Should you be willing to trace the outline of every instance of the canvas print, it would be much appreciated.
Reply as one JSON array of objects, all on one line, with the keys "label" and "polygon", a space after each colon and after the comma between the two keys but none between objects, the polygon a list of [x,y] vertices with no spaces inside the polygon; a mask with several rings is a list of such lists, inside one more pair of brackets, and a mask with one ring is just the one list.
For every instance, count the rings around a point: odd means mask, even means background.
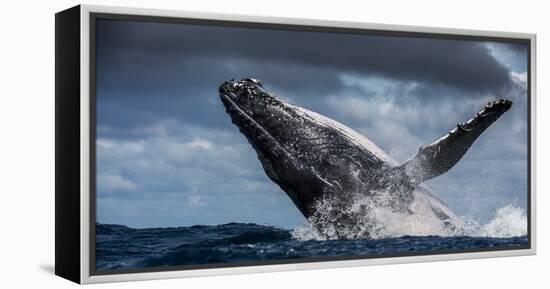
[{"label": "canvas print", "polygon": [[529,247],[528,213],[529,209],[529,49],[528,42],[501,39],[299,27],[201,21],[157,21],[150,19],[117,19],[97,17],[94,24],[95,94],[95,215],[93,259],[97,273],[145,271],[157,268],[202,268],[383,257],[504,250]]}]

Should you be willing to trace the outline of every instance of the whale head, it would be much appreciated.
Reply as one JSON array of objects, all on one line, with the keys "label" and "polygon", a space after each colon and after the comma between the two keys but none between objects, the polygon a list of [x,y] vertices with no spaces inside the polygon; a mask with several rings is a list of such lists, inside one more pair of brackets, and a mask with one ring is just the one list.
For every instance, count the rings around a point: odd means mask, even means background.
[{"label": "whale head", "polygon": [[[255,150],[268,177],[282,188],[306,217],[311,214],[311,203],[328,193],[360,191],[373,179],[371,175],[388,164],[385,160],[373,153],[376,149],[368,149],[358,140],[362,137],[339,123],[315,113],[288,103],[265,90],[261,82],[252,78],[246,78],[241,80],[224,82],[219,89],[221,100],[232,120]],[[366,146],[375,146],[369,142]]]}]

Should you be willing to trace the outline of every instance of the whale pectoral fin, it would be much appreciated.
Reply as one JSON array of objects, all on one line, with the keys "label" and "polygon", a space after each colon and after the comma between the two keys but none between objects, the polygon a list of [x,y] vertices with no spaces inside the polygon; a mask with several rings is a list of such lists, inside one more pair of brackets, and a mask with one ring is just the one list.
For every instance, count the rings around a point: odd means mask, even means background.
[{"label": "whale pectoral fin", "polygon": [[478,137],[482,133],[505,112],[511,108],[512,104],[511,100],[499,99],[488,103],[476,116],[463,123],[459,123],[456,127],[447,134],[430,144],[420,147],[418,153],[413,157],[401,165],[404,169],[407,175],[414,184],[419,184],[425,181],[438,176],[446,172],[454,166],[464,155]]}]

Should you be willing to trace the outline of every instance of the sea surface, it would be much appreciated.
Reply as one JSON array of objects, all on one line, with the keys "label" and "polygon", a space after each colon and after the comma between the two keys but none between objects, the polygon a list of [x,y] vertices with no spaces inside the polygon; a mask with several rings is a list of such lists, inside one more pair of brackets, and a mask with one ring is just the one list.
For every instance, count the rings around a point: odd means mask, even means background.
[{"label": "sea surface", "polygon": [[126,269],[168,266],[231,263],[299,259],[315,257],[326,257],[375,256],[400,253],[425,253],[442,251],[502,247],[511,248],[529,245],[527,236],[509,237],[504,238],[459,236],[446,237],[440,236],[404,236],[392,238],[343,240],[299,240],[294,236],[292,231],[265,225],[237,223],[209,226],[198,225],[189,227],[136,229],[121,225],[96,223],[96,270]]}]

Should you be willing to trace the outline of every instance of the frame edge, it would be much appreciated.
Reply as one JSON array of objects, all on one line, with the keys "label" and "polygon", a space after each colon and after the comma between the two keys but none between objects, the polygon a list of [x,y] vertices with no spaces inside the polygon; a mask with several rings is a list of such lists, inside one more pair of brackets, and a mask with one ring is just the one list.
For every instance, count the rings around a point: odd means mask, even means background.
[{"label": "frame edge", "polygon": [[80,130],[78,123],[80,114],[79,110],[80,102],[79,96],[80,90],[80,19],[80,5],[55,13],[55,274],[61,277],[77,283],[81,283],[80,272],[81,267],[80,220],[80,184],[79,167],[81,162],[79,154]]}]

